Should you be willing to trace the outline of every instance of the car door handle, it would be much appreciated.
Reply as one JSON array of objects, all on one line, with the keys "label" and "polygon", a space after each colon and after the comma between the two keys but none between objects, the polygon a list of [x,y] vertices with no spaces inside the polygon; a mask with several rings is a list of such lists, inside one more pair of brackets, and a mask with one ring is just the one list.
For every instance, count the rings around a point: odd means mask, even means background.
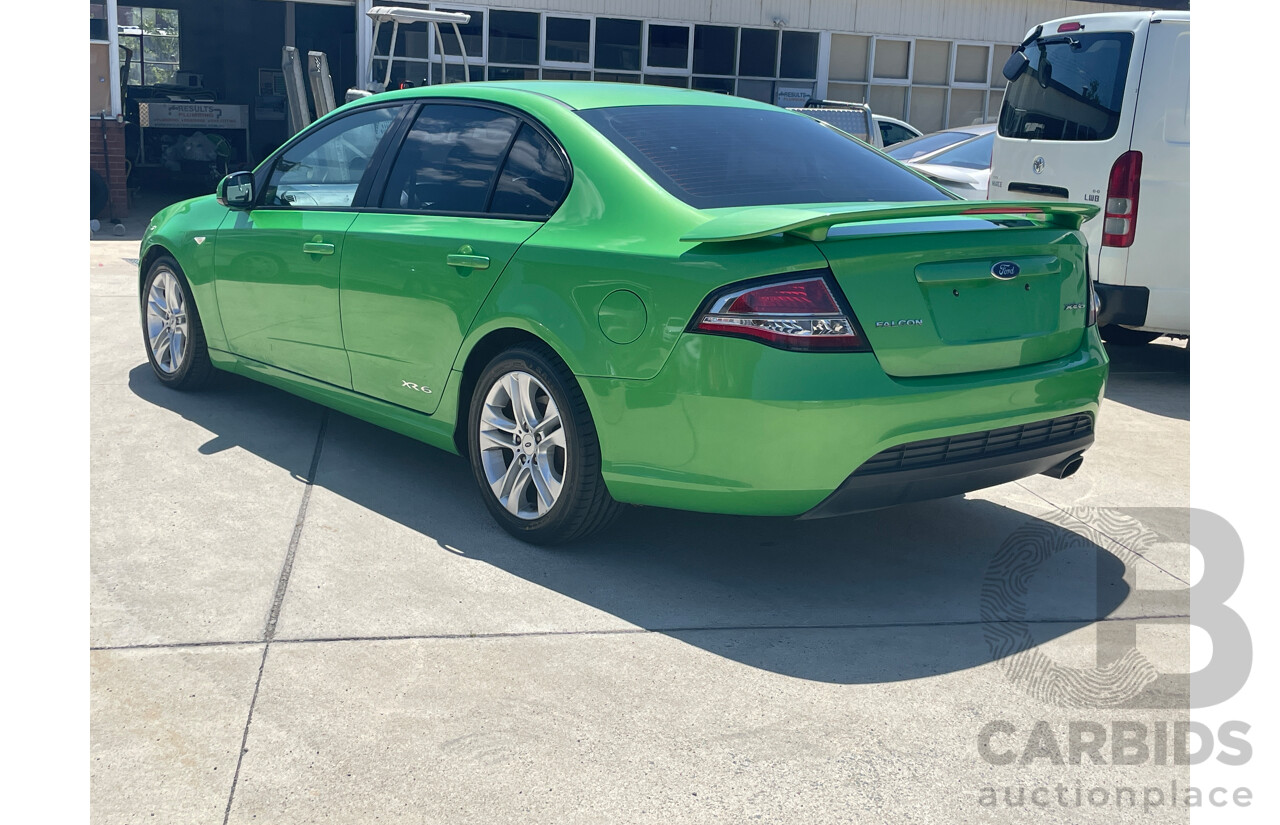
[{"label": "car door handle", "polygon": [[486,269],[490,266],[490,261],[489,257],[485,256],[466,254],[448,254],[446,258],[447,265],[453,267],[460,267],[481,270]]},{"label": "car door handle", "polygon": [[309,242],[305,242],[302,248],[304,253],[308,254],[323,255],[333,255],[335,252],[335,245],[331,243]]}]

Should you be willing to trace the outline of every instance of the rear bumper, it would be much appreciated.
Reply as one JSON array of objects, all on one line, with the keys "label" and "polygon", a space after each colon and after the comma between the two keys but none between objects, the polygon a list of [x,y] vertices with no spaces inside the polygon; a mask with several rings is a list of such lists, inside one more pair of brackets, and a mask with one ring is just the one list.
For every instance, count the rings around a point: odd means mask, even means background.
[{"label": "rear bumper", "polygon": [[[874,467],[879,456],[872,459],[850,475],[840,487],[816,507],[802,515],[802,519],[826,518],[894,506],[901,504],[956,495],[1005,483],[1041,473],[1088,449],[1094,441],[1092,416],[1068,416],[1055,421],[1011,430],[1044,430],[1044,445],[1021,449],[997,450],[994,454],[949,462],[916,460],[921,466],[881,470]],[[920,453],[945,452],[955,440],[939,439],[912,446]],[[1087,435],[1074,436],[1072,422],[1074,418],[1087,419]],[[1061,438],[1053,439],[1050,433],[1057,422],[1063,422]],[[909,456],[905,461],[898,459],[899,464],[911,464]],[[903,452],[899,449],[887,451],[891,454]],[[984,438],[972,439],[981,443]]]},{"label": "rear bumper", "polygon": [[1102,326],[1117,325],[1132,327],[1142,327],[1146,324],[1150,294],[1146,287],[1116,285],[1098,282],[1096,286],[1100,304],[1097,323]]},{"label": "rear bumper", "polygon": [[[682,334],[664,368],[650,381],[580,377],[601,443],[604,482],[617,500],[637,504],[710,512],[786,516],[806,514],[846,487],[859,491],[858,510],[975,489],[1037,473],[1068,456],[1057,453],[998,458],[988,467],[971,466],[967,477],[929,485],[910,477],[849,483],[852,473],[882,451],[909,443],[1019,426],[1080,413],[1095,418],[1109,367],[1096,329],[1089,328],[1077,350],[1061,359],[1012,369],[937,377],[895,378],[886,375],[873,353],[789,353],[737,338]],[[877,486],[905,488],[872,497],[866,492]],[[934,476],[967,475],[949,470]],[[1088,444],[1063,447],[1079,452]]]}]

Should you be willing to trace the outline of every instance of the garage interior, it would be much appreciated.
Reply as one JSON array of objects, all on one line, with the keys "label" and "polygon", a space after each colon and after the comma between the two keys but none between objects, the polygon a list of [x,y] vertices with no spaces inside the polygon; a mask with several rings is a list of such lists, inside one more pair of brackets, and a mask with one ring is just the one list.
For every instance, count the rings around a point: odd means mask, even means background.
[{"label": "garage interior", "polygon": [[[269,0],[163,0],[163,7],[119,5],[117,22],[121,49],[121,73],[129,78],[123,89],[125,142],[130,200],[168,202],[210,192],[223,174],[253,167],[291,135],[281,65],[283,46],[296,46],[302,55],[315,50],[327,54],[334,89],[342,91],[356,83],[356,7],[346,3]],[[146,105],[162,101],[214,104],[188,122],[154,125],[156,107]],[[214,128],[220,123],[231,123],[233,128]]]}]

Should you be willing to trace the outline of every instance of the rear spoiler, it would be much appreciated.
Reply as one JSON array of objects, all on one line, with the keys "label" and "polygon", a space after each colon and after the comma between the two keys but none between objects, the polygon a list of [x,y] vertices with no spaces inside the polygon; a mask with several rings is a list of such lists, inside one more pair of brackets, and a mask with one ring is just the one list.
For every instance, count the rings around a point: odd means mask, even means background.
[{"label": "rear spoiler", "polygon": [[841,224],[914,218],[976,216],[1015,216],[1075,230],[1099,212],[1099,206],[1076,203],[1048,203],[1021,201],[958,201],[846,204],[830,206],[763,206],[742,208],[714,217],[683,235],[680,240],[686,242],[723,242],[752,239],[780,233],[787,233],[813,241],[824,241],[831,227]]}]

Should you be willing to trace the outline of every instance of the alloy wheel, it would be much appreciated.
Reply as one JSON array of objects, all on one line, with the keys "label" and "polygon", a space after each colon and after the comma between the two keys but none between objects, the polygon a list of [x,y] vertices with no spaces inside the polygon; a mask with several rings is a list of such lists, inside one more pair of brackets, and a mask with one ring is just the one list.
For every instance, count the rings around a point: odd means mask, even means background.
[{"label": "alloy wheel", "polygon": [[541,380],[526,372],[513,371],[504,374],[492,384],[486,396],[478,426],[482,468],[492,493],[508,512],[521,519],[532,520],[546,515],[557,502],[563,489],[568,455],[564,428],[557,404]]},{"label": "alloy wheel", "polygon": [[183,289],[174,273],[161,269],[152,280],[147,299],[147,334],[151,353],[159,369],[166,374],[174,374],[181,368],[186,358],[189,336],[189,321]]}]

